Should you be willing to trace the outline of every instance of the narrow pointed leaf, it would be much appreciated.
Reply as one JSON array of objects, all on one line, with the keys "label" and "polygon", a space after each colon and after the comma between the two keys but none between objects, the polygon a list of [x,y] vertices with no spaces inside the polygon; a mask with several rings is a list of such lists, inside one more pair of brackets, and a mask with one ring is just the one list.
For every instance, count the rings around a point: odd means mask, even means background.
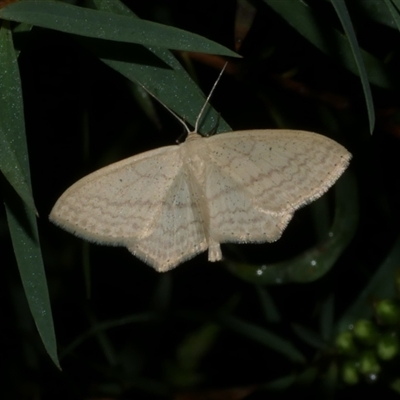
[{"label": "narrow pointed leaf", "polygon": [[322,349],[327,345],[324,341],[318,334],[311,330],[309,328],[299,324],[293,323],[292,322],[291,326],[293,330],[297,335],[299,338],[312,347],[316,348],[317,349]]},{"label": "narrow pointed leaf", "polygon": [[399,236],[392,247],[387,257],[372,277],[367,285],[354,302],[346,311],[336,325],[336,332],[341,332],[347,329],[356,320],[362,318],[370,318],[373,314],[373,308],[370,301],[371,298],[394,298],[397,296],[395,283],[399,273],[400,259],[400,236]]},{"label": "narrow pointed leaf", "polygon": [[[263,0],[266,4],[279,14],[295,29],[309,41],[320,50],[326,54],[333,57],[350,71],[359,76],[359,70],[355,61],[349,41],[345,36],[331,27],[322,20],[320,15],[314,12],[308,4],[301,0],[282,1],[268,0]],[[362,57],[367,68],[369,81],[378,86],[389,89],[393,89],[393,81],[399,82],[397,76],[389,75],[384,64],[378,59],[364,50],[361,50]]]},{"label": "narrow pointed leaf", "polygon": [[16,56],[13,44],[10,30],[3,25],[0,31],[0,170],[14,189],[32,211],[36,212],[32,192],[30,186],[30,181],[27,146],[25,132],[21,85]]},{"label": "narrow pointed leaf", "polygon": [[350,44],[359,73],[363,89],[367,107],[370,128],[370,132],[372,133],[375,125],[375,116],[373,103],[371,91],[365,66],[362,58],[361,53],[351,20],[347,9],[345,4],[343,0],[331,0],[332,3],[341,22]]},{"label": "narrow pointed leaf", "polygon": [[140,44],[150,46],[157,46],[175,50],[198,52],[236,57],[236,53],[217,43],[195,34],[176,28],[153,22],[107,12],[80,7],[60,2],[44,1],[24,1],[20,0],[7,6],[0,10],[0,17],[7,20],[21,22],[73,34],[107,40]]},{"label": "narrow pointed leaf", "polygon": [[395,25],[399,31],[400,33],[400,15],[398,9],[400,9],[400,1],[396,0],[393,1],[397,8],[392,4],[391,0],[384,0],[385,3],[390,13],[393,18]]},{"label": "narrow pointed leaf", "polygon": [[3,191],[7,217],[13,246],[25,294],[36,326],[45,348],[50,357],[57,367],[61,369],[58,358],[56,340],[46,277],[41,252],[35,214],[23,204],[10,187],[10,190]]},{"label": "narrow pointed leaf", "polygon": [[380,24],[383,24],[391,28],[396,28],[396,24],[391,17],[391,14],[387,7],[385,3],[391,0],[353,0],[352,5],[355,11],[357,12],[365,18],[370,20],[375,21]]},{"label": "narrow pointed leaf", "polygon": [[[205,96],[174,56],[169,50],[159,47],[153,47],[149,48],[132,44],[120,43],[108,43],[88,38],[79,38],[81,42],[104,63],[124,76],[131,81],[143,87],[161,102],[176,113],[193,126],[199,112],[205,101]],[[204,133],[210,132],[214,126],[218,126],[217,132],[232,131],[229,126],[211,106],[207,110],[199,130]],[[137,18],[128,8],[119,2],[101,1],[95,0],[94,4],[102,10],[132,17]]]},{"label": "narrow pointed leaf", "polygon": [[220,315],[217,321],[223,325],[242,335],[260,343],[269,348],[283,355],[294,362],[303,363],[305,362],[305,358],[301,353],[291,342],[284,339],[278,335],[258,326],[235,317],[227,315]]},{"label": "narrow pointed leaf", "polygon": [[21,85],[15,51],[13,47],[11,32],[4,23],[0,29],[0,84],[1,88],[0,103],[0,133],[1,137],[0,148],[0,157],[2,165],[2,170],[8,181],[2,180],[2,189],[11,238],[22,282],[29,306],[40,336],[49,355],[55,364],[59,367],[54,329],[45,273],[41,253],[36,222],[35,209],[32,198],[28,157],[23,116],[23,107]]}]

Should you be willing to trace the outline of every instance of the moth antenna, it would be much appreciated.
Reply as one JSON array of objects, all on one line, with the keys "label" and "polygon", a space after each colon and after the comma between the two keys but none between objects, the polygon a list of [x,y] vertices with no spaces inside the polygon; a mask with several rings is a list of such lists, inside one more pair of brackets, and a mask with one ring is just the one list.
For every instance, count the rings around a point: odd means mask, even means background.
[{"label": "moth antenna", "polygon": [[[201,119],[212,95],[221,77],[227,66],[228,62],[226,62],[220,73],[211,90],[204,104],[201,109],[199,114],[196,120],[194,128],[194,132],[198,133],[198,126]],[[188,134],[192,132],[191,131],[185,121],[181,118],[172,110],[151,92],[142,84],[136,80],[136,83],[146,91],[150,95],[156,100],[169,112],[183,125],[186,130]]]},{"label": "moth antenna", "polygon": [[229,62],[226,62],[220,73],[215,82],[204,104],[201,109],[199,114],[196,120],[194,128],[194,132],[198,133],[198,126],[201,119],[204,113],[205,109],[208,104],[211,97],[217,85],[220,80],[222,75],[225,70],[228,63]]},{"label": "moth antenna", "polygon": [[172,110],[165,104],[159,99],[142,84],[140,82],[136,81],[137,84],[141,87],[151,96],[158,102],[169,112],[183,125],[187,132],[189,134],[191,131],[188,126],[182,118],[181,118]]}]

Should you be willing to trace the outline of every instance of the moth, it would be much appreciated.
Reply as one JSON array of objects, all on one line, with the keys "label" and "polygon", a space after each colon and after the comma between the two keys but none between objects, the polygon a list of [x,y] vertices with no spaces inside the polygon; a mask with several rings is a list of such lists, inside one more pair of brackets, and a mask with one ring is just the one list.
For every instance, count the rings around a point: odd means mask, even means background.
[{"label": "moth", "polygon": [[183,262],[208,249],[208,260],[214,262],[222,259],[220,244],[227,242],[239,243],[270,242],[278,240],[297,209],[321,196],[334,184],[348,166],[351,155],[343,146],[325,136],[310,132],[294,130],[250,130],[236,131],[204,137],[197,133],[199,121],[218,79],[198,116],[193,132],[178,116],[188,133],[186,140],[182,144],[163,147],[142,153],[102,168],[81,179],[64,192],[51,211],[50,220],[64,229],[89,241],[105,245],[124,246],[134,255],[160,272],[168,271]]}]

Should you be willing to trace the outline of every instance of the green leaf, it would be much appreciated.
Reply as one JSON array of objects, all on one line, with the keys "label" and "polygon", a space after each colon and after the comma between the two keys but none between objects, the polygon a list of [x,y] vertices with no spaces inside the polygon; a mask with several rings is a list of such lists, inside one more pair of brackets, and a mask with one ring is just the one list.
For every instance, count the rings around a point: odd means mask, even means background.
[{"label": "green leaf", "polygon": [[370,132],[372,133],[375,125],[375,116],[371,90],[369,85],[368,78],[364,63],[362,58],[361,53],[350,17],[345,4],[343,0],[331,0],[333,5],[342,24],[344,30],[349,40],[355,61],[356,62],[363,89],[367,107],[370,128]]},{"label": "green leaf", "polygon": [[[158,47],[147,48],[143,46],[123,43],[113,43],[87,38],[80,38],[80,42],[85,46],[103,62],[133,82],[143,87],[161,102],[193,126],[201,108],[205,101],[205,96],[174,56],[169,50]],[[200,127],[199,132],[208,133],[217,125],[217,132],[225,132],[233,130],[210,105],[206,111]],[[109,12],[121,13],[126,16],[136,17],[130,10],[119,2],[95,1],[95,5]]]},{"label": "green leaf", "polygon": [[334,311],[334,293],[330,293],[327,297],[321,304],[320,321],[320,328],[321,336],[323,340],[328,341],[331,339],[333,333]]},{"label": "green leaf", "polygon": [[[15,183],[2,169],[9,182],[3,181],[2,189],[11,238],[22,282],[29,306],[41,339],[51,359],[60,369],[57,353],[57,349],[47,284],[40,247],[34,204],[31,196],[30,175],[23,117],[23,107],[20,77],[13,47],[11,32],[8,27],[3,25],[0,30],[0,65],[1,105],[0,112],[3,116],[0,122],[3,135],[0,145],[0,162],[4,163],[3,155],[11,157],[6,160],[10,167],[14,164],[15,175],[19,182]],[[17,196],[22,192],[25,196]]]},{"label": "green leaf", "polygon": [[0,170],[14,189],[32,211],[36,213],[36,210],[30,185],[30,180],[27,145],[26,141],[24,119],[22,96],[22,91],[17,61],[12,39],[11,32],[4,24],[0,31]]},{"label": "green leaf", "polygon": [[7,184],[2,186],[7,218],[13,246],[20,274],[21,279],[30,310],[42,341],[45,348],[50,357],[57,367],[61,369],[59,364],[55,334],[47,283],[41,252],[38,232],[35,214],[29,209],[26,206],[10,187]]},{"label": "green leaf", "polygon": [[217,321],[223,325],[244,336],[258,342],[271,349],[283,355],[294,362],[303,363],[305,362],[305,358],[296,348],[292,343],[286,340],[282,339],[282,337],[265,329],[235,317],[227,315],[219,315]]},{"label": "green leaf", "polygon": [[395,279],[399,272],[400,258],[400,237],[399,235],[387,257],[376,272],[371,278],[369,283],[360,294],[351,306],[346,311],[336,325],[336,332],[341,332],[347,330],[349,326],[353,324],[356,319],[365,318],[370,318],[373,314],[373,308],[369,301],[372,298],[393,298],[397,295],[395,285]]},{"label": "green leaf", "polygon": [[[321,51],[339,61],[347,69],[357,75],[359,74],[359,70],[355,61],[350,43],[346,37],[320,18],[322,17],[316,13],[302,0],[281,1],[269,0],[263,0],[266,4],[279,14],[295,29]],[[389,89],[393,89],[393,80],[397,80],[397,76],[389,76],[388,72],[384,64],[378,59],[364,50],[361,50],[362,57],[367,68],[368,78],[371,83],[383,88]]]},{"label": "green leaf", "polygon": [[220,328],[217,324],[209,323],[204,325],[184,338],[184,339],[177,349],[177,359],[183,368],[194,370],[198,368],[202,359],[208,353],[215,342],[220,331]]},{"label": "green leaf", "polygon": [[0,9],[0,18],[7,20],[21,22],[82,36],[121,42],[135,43],[150,46],[157,46],[175,50],[208,53],[235,57],[239,57],[236,53],[217,43],[195,34],[176,28],[153,22],[107,12],[99,11],[58,2],[48,1],[18,1]]},{"label": "green leaf", "polygon": [[100,322],[92,323],[92,327],[86,331],[75,338],[74,341],[65,348],[63,350],[60,355],[61,359],[72,353],[75,349],[88,339],[103,333],[110,329],[116,328],[130,324],[146,323],[151,322],[155,322],[159,320],[159,315],[151,312],[143,312],[145,313],[132,314],[125,317]]},{"label": "green leaf", "polygon": [[[391,0],[393,4],[398,8],[396,9],[400,10],[400,0]],[[389,0],[387,0],[389,1],[391,1]]]},{"label": "green leaf", "polygon": [[255,284],[255,288],[265,317],[268,322],[272,323],[276,323],[281,322],[282,319],[278,310],[272,298],[268,292],[266,288]]},{"label": "green leaf", "polygon": [[297,335],[302,340],[309,345],[317,349],[322,349],[326,347],[326,344],[322,338],[316,333],[307,327],[304,326],[299,324],[293,323],[292,322],[291,326],[293,330]]},{"label": "green leaf", "polygon": [[[369,18],[374,21],[392,28],[396,28],[396,25],[391,16],[390,10],[389,12],[385,3],[391,0],[352,0],[351,4],[354,8],[354,10],[365,17]],[[350,3],[347,4],[350,6]]]},{"label": "green leaf", "polygon": [[397,6],[397,10],[393,5],[391,1],[389,0],[384,0],[385,3],[392,17],[396,27],[400,32],[400,17],[398,9],[400,9],[400,1],[398,0],[393,0],[393,3]]},{"label": "green leaf", "polygon": [[262,384],[259,385],[259,390],[277,391],[281,391],[286,390],[290,387],[296,383],[297,376],[293,373],[294,374],[287,375],[269,382]]}]

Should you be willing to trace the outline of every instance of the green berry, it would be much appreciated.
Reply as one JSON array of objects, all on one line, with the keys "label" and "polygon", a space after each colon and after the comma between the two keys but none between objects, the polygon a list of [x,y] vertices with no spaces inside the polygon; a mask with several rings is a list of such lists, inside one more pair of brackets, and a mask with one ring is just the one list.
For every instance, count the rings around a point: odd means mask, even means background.
[{"label": "green berry", "polygon": [[394,333],[387,333],[382,336],[379,340],[377,344],[377,353],[379,357],[383,360],[390,360],[394,358],[399,352],[399,341],[397,335]]},{"label": "green berry", "polygon": [[361,354],[361,355],[359,359],[359,370],[362,374],[369,375],[373,374],[375,375],[379,373],[381,369],[381,367],[373,351],[366,351]]},{"label": "green berry", "polygon": [[362,343],[366,345],[372,345],[376,343],[378,338],[378,333],[375,325],[371,320],[361,319],[355,322],[353,332],[355,337]]},{"label": "green berry", "polygon": [[343,365],[341,369],[341,373],[343,381],[347,384],[350,385],[354,385],[358,383],[359,381],[359,376],[356,364],[354,361],[348,361],[343,364]]},{"label": "green berry", "polygon": [[357,349],[355,344],[354,341],[354,337],[352,332],[346,331],[341,333],[336,337],[335,344],[338,350],[341,354],[347,355],[351,355],[355,354]]},{"label": "green berry", "polygon": [[383,299],[378,302],[375,306],[375,312],[379,322],[385,325],[394,325],[398,323],[400,319],[400,307],[393,300],[387,299]]}]

